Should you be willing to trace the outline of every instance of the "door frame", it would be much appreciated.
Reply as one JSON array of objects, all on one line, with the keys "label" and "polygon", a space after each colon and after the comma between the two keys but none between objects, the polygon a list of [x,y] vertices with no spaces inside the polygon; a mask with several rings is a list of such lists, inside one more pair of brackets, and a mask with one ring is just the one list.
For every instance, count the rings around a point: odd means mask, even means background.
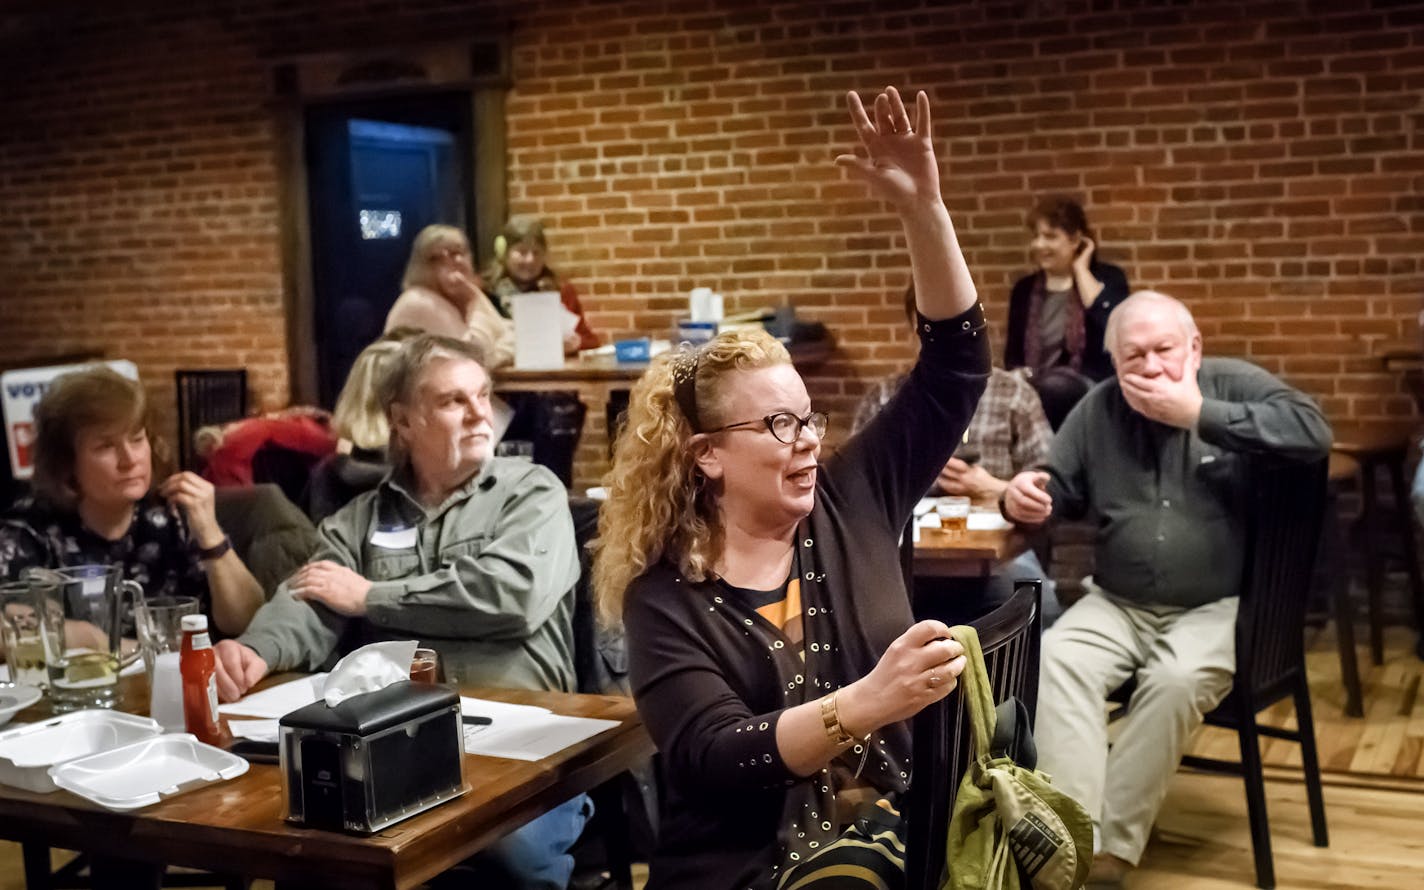
[{"label": "door frame", "polygon": [[319,393],[314,316],[315,307],[308,188],[305,161],[305,117],[310,105],[435,93],[464,92],[470,98],[474,137],[470,142],[471,192],[465,200],[474,207],[472,240],[481,260],[503,227],[508,212],[506,96],[511,87],[509,35],[413,47],[372,48],[353,52],[292,57],[273,61],[272,73],[276,160],[278,175],[278,216],[290,401],[294,404],[317,404]]}]

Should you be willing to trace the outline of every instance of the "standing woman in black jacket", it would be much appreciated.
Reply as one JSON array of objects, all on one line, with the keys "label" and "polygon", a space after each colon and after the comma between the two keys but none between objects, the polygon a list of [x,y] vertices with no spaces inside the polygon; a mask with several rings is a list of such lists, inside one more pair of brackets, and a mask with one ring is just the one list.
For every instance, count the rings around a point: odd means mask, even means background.
[{"label": "standing woman in black jacket", "polygon": [[1068,197],[1054,196],[1042,200],[1028,216],[1028,227],[1033,234],[1029,251],[1040,269],[1016,282],[1010,297],[1008,331],[1004,360],[1006,368],[1028,367],[1052,428],[1056,431],[1068,412],[1093,384],[1114,373],[1103,340],[1109,314],[1129,293],[1128,279],[1122,269],[1096,259],[1096,239],[1081,205]]}]

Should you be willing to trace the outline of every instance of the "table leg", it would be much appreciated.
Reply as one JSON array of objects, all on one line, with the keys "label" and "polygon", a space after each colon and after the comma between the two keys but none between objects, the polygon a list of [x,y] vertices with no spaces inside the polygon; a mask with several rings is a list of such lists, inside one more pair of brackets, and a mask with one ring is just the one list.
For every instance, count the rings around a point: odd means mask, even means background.
[{"label": "table leg", "polygon": [[90,871],[93,890],[144,890],[161,888],[165,867],[161,864],[94,855],[90,862]]}]

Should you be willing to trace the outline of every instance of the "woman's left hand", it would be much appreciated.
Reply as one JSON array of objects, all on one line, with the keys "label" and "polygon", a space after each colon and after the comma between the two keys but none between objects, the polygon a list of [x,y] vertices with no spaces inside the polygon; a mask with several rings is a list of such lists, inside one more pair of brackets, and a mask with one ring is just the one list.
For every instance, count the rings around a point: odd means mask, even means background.
[{"label": "woman's left hand", "polygon": [[916,204],[941,201],[939,174],[932,143],[929,99],[922,90],[916,94],[913,122],[897,90],[892,85],[876,97],[873,106],[873,120],[854,91],[847,94],[851,120],[869,158],[848,154],[838,155],[836,164],[847,168],[867,182],[873,191],[900,211],[911,210]]},{"label": "woman's left hand", "polygon": [[168,477],[158,488],[159,495],[181,510],[188,524],[194,543],[200,549],[210,549],[219,545],[224,536],[215,514],[215,490],[212,484],[191,471],[183,471]]}]

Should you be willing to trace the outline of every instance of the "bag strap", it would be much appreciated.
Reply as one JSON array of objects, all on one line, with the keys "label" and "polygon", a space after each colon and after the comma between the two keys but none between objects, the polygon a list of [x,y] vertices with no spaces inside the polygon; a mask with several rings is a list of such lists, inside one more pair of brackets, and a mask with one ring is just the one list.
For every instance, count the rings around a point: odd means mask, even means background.
[{"label": "bag strap", "polygon": [[967,625],[957,625],[951,628],[951,636],[963,646],[967,664],[958,680],[971,727],[974,760],[990,755],[996,727],[996,720],[992,689],[988,679],[982,651],[976,629]]}]

